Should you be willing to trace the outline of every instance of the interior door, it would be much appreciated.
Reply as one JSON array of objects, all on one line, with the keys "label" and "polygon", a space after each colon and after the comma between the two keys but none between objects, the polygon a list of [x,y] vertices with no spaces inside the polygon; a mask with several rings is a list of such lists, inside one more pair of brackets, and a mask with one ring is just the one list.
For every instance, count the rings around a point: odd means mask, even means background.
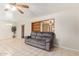
[{"label": "interior door", "polygon": [[21,38],[24,38],[24,25],[22,25],[21,28]]}]

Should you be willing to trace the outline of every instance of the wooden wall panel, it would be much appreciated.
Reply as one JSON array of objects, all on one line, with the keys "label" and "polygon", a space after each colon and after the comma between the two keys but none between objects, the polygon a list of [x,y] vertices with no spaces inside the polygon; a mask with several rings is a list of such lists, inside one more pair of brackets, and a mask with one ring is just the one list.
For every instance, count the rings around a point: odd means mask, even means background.
[{"label": "wooden wall panel", "polygon": [[32,25],[32,31],[35,32],[40,32],[40,31],[41,27],[40,29],[41,25],[41,22],[33,22]]},{"label": "wooden wall panel", "polygon": [[36,21],[38,22],[33,22],[31,28],[32,26],[32,32],[54,32],[55,30],[55,19],[46,19],[48,20]]}]

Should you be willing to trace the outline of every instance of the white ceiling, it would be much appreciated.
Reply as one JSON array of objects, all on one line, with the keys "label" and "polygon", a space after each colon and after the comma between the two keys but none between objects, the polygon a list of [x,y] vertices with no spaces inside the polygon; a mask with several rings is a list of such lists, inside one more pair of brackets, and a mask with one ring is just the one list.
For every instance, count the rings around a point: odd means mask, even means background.
[{"label": "white ceiling", "polygon": [[[75,3],[71,4],[65,3],[66,4],[62,3],[64,4],[60,3],[28,3],[29,7],[31,8],[27,9],[24,10],[25,14],[23,15],[18,12],[19,11],[10,12],[6,12],[4,11],[5,7],[6,4],[1,3],[0,6],[0,20],[4,20],[15,21],[17,18],[22,17],[27,17],[28,15],[32,17],[32,18],[46,15],[55,13],[68,10],[79,10],[79,4]],[[10,15],[10,16],[9,17],[9,15]]]},{"label": "white ceiling", "polygon": [[50,14],[59,12],[69,10],[77,10],[78,9],[79,11],[79,4],[73,4],[75,3],[71,4],[67,4],[69,3],[63,4],[65,3],[61,4],[63,3],[34,3],[36,4],[32,3],[34,4],[29,4],[30,6],[29,11],[30,9],[29,13],[31,10],[32,14],[33,12],[36,17]]}]

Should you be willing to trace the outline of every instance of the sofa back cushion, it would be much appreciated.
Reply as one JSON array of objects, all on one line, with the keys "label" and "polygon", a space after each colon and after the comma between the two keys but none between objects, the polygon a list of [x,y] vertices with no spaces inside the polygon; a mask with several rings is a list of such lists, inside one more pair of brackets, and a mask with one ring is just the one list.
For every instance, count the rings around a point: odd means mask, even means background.
[{"label": "sofa back cushion", "polygon": [[36,36],[32,35],[31,38],[36,39]]},{"label": "sofa back cushion", "polygon": [[36,32],[31,32],[31,37],[32,35],[36,36]]},{"label": "sofa back cushion", "polygon": [[37,39],[41,39],[46,40],[44,39],[48,40],[46,39],[53,39],[51,38],[55,35],[54,34],[53,32],[32,32],[31,34],[31,38]]},{"label": "sofa back cushion", "polygon": [[42,33],[41,32],[37,32],[36,39],[42,39]]},{"label": "sofa back cushion", "polygon": [[37,32],[37,36],[42,36],[42,32]]},{"label": "sofa back cushion", "polygon": [[46,39],[47,40],[48,39],[49,40],[53,38],[54,37],[54,33],[52,32],[37,32],[36,39],[40,39],[45,40]]},{"label": "sofa back cushion", "polygon": [[42,35],[45,36],[50,36],[48,37],[52,36],[51,33],[45,32],[44,31]]},{"label": "sofa back cushion", "polygon": [[42,37],[40,36],[36,36],[36,39],[42,39]]},{"label": "sofa back cushion", "polygon": [[54,33],[52,32],[43,32],[42,35],[44,37],[52,38],[54,35]]},{"label": "sofa back cushion", "polygon": [[36,32],[32,32],[31,34],[31,38],[35,39],[36,37]]}]

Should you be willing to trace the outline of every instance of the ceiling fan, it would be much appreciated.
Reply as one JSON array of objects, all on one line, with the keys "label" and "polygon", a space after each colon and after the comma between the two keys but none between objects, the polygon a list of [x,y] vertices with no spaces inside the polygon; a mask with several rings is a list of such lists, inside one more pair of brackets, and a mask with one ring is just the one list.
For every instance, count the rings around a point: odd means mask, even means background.
[{"label": "ceiling fan", "polygon": [[24,14],[23,9],[25,8],[29,8],[29,6],[25,4],[21,3],[9,3],[9,7],[3,10],[8,11],[13,8],[14,8],[20,12],[22,14]]}]

